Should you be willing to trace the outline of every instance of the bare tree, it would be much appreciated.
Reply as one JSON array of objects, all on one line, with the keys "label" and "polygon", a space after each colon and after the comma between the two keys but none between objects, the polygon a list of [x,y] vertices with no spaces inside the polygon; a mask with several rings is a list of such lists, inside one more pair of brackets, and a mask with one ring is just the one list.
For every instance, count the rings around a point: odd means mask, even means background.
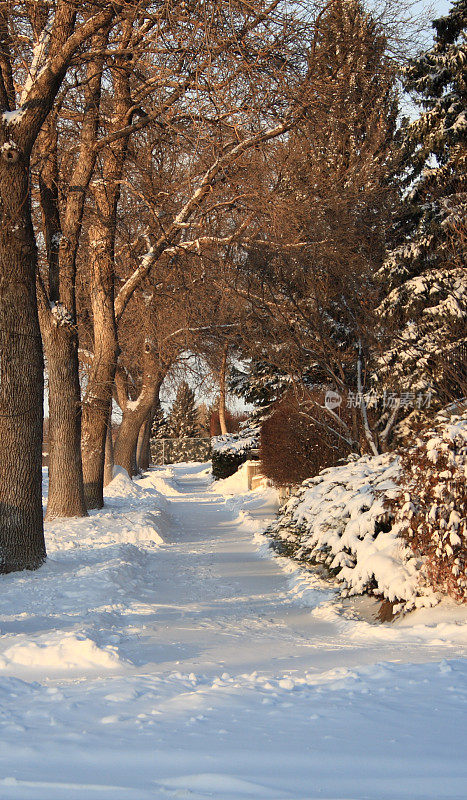
[{"label": "bare tree", "polygon": [[[250,334],[243,350],[255,360],[268,362],[299,387],[322,385],[321,397],[308,401],[306,414],[317,429],[329,430],[352,451],[359,448],[377,452],[383,445],[378,439],[377,421],[366,407],[365,386],[367,355],[372,344],[373,314],[377,292],[375,277],[384,257],[386,227],[390,226],[396,195],[391,179],[393,166],[391,145],[398,110],[393,62],[388,57],[384,28],[365,12],[360,2],[337,2],[324,6],[309,52],[309,67],[316,96],[302,123],[287,137],[270,148],[270,169],[263,174],[263,200],[256,219],[256,229],[236,257],[239,267],[233,288],[249,301],[251,312]],[[356,400],[352,423],[330,405],[324,406],[325,389],[335,389],[346,404],[350,392]],[[383,418],[379,429],[382,437],[387,429],[388,419]]]},{"label": "bare tree", "polygon": [[[112,146],[103,150],[101,176],[93,180],[91,188],[94,210],[91,224],[88,231],[89,241],[88,255],[89,259],[89,293],[93,324],[93,360],[83,400],[83,427],[82,434],[84,491],[88,508],[101,507],[103,503],[104,448],[111,403],[114,378],[118,354],[117,329],[114,308],[114,256],[118,206],[120,195],[120,183],[125,162],[129,133],[125,133],[114,140]],[[126,67],[126,56],[119,57],[111,70],[113,97],[110,128],[110,135],[125,128],[131,118],[132,99],[130,92],[130,74]],[[131,21],[127,19],[123,25],[122,44],[128,48],[133,34]]]},{"label": "bare tree", "polygon": [[[120,325],[119,336],[122,352],[119,362],[116,381],[118,402],[122,411],[122,419],[115,442],[114,457],[115,463],[125,468],[131,478],[139,469],[137,449],[140,433],[147,438],[149,445],[149,433],[156,407],[158,406],[161,386],[178,352],[177,343],[171,338],[167,339],[167,328],[178,324],[176,310],[166,302],[162,310],[157,308],[154,295],[146,295],[146,297],[133,297],[130,312]],[[126,321],[126,335],[120,330]],[[131,317],[131,325],[128,331],[128,317]],[[129,363],[129,370],[124,367],[125,363]],[[130,393],[130,379],[133,389]],[[135,316],[138,321],[134,326]]]},{"label": "bare tree", "polygon": [[[57,0],[52,10],[45,3],[1,2],[0,7],[0,232],[0,326],[2,365],[0,410],[0,432],[2,443],[0,451],[0,571],[7,572],[18,569],[39,567],[45,557],[42,515],[41,484],[41,465],[43,362],[36,298],[36,277],[37,253],[31,215],[29,171],[31,152],[43,124],[52,108],[72,59],[83,44],[114,19],[121,6],[109,4],[99,9],[87,8],[81,16],[73,3]],[[24,46],[28,39],[35,43],[33,51]],[[22,84],[21,97],[15,90]]]},{"label": "bare tree", "polygon": [[[47,283],[39,274],[38,285],[39,314],[47,361],[49,400],[49,487],[47,516],[81,516],[87,514],[84,498],[81,452],[81,396],[80,392],[75,288],[76,280],[76,261],[80,238],[86,193],[94,170],[104,56],[102,52],[108,40],[108,28],[96,34],[91,41],[93,55],[84,67],[82,106],[79,111],[78,125],[79,147],[74,163],[70,169],[69,159],[63,159],[63,147],[75,149],[69,135],[59,142],[58,111],[49,117],[38,140],[39,176],[39,187],[46,246],[48,270]],[[77,93],[72,92],[71,103],[77,103]],[[68,117],[77,115],[69,110]],[[59,166],[59,147],[62,158]]]},{"label": "bare tree", "polygon": [[[203,211],[231,174],[241,170],[243,155],[287,131],[302,111],[303,97],[297,88],[304,75],[297,70],[293,94],[278,100],[278,88],[286,89],[284,66],[271,69],[271,56],[289,46],[294,37],[283,26],[283,17],[278,17],[278,1],[265,8],[263,3],[237,4],[234,16],[225,3],[214,2],[208,18],[203,7],[197,13],[198,27],[187,26],[183,11],[179,17],[168,17],[166,36],[155,36],[154,53],[149,53],[147,84],[145,89],[134,95],[130,78],[123,69],[113,71],[113,109],[109,132],[100,145],[103,176],[93,181],[94,214],[89,229],[89,283],[94,331],[94,356],[83,402],[83,465],[88,506],[101,506],[103,501],[102,491],[105,435],[118,353],[117,325],[132,295],[155,266],[168,270],[183,253],[199,253],[203,248],[231,243],[246,228],[247,218],[215,235],[202,235],[205,218]],[[145,229],[140,232],[148,245],[132,272],[124,264],[116,293],[115,237],[118,233],[118,209],[123,190],[129,135],[147,127],[150,122],[171,135],[169,144],[179,155],[178,174],[183,176],[168,199],[152,208],[146,202]],[[142,113],[139,103],[151,93],[156,105]],[[124,118],[131,119],[136,108],[138,112],[138,121],[123,125]],[[125,191],[135,191],[134,179],[126,180]],[[167,59],[161,66],[161,48]],[[153,95],[156,86],[161,92]],[[190,156],[188,145],[194,148]]]}]

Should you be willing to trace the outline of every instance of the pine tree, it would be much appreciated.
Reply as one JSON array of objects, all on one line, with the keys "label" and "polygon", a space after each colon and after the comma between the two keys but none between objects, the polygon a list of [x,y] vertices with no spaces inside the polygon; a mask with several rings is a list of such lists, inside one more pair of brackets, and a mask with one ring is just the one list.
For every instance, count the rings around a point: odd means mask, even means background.
[{"label": "pine tree", "polygon": [[154,415],[152,424],[151,429],[151,439],[160,439],[167,438],[168,434],[167,429],[167,420],[165,416],[161,406],[159,405]]},{"label": "pine tree", "polygon": [[167,436],[175,438],[196,438],[199,434],[199,428],[197,418],[197,412],[194,393],[186,381],[183,381],[178,388],[175,400],[171,409],[167,424]]},{"label": "pine tree", "polygon": [[243,365],[242,369],[232,367],[229,387],[232,393],[243,398],[246,402],[255,406],[263,412],[283,395],[284,391],[290,387],[290,379],[282,370],[265,360],[258,360]]},{"label": "pine tree", "polygon": [[381,273],[387,292],[379,311],[393,337],[380,359],[377,371],[379,378],[398,385],[398,389],[439,392],[445,381],[445,364],[451,364],[451,380],[458,380],[460,392],[465,375],[461,354],[466,341],[467,295],[465,242],[467,202],[467,83],[466,76],[467,54],[466,38],[467,0],[456,0],[447,16],[434,21],[435,39],[433,47],[410,63],[405,72],[405,86],[423,110],[419,118],[406,126],[402,133],[406,194],[397,228],[398,245],[389,255]]}]

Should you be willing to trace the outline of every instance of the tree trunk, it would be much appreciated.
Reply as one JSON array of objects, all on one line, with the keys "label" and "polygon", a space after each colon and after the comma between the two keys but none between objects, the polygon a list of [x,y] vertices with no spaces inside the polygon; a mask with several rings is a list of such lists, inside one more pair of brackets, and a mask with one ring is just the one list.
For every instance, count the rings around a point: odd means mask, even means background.
[{"label": "tree trunk", "polygon": [[143,472],[147,471],[151,463],[150,443],[150,439],[153,416],[153,407],[145,421],[141,427],[138,437],[137,448],[137,464],[139,469]]},{"label": "tree trunk", "polygon": [[228,344],[226,341],[222,351],[221,364],[219,374],[219,421],[221,434],[227,434],[228,432],[226,421],[226,372],[228,348]]},{"label": "tree trunk", "polygon": [[43,413],[43,357],[37,309],[35,284],[37,255],[29,205],[29,158],[18,150],[4,146],[1,150],[0,167],[0,448],[0,573],[26,569],[36,569],[45,560],[46,554],[43,531],[42,504],[42,435]]},{"label": "tree trunk", "polygon": [[103,496],[105,456],[105,446],[107,431],[107,421],[112,399],[112,391],[111,387],[117,354],[112,341],[106,341],[106,347],[102,349],[102,358],[89,383],[86,396],[83,400],[82,451],[85,502],[88,509],[102,508],[104,503]]},{"label": "tree trunk", "polygon": [[85,498],[88,509],[103,507],[103,491],[106,435],[112,400],[114,379],[118,354],[118,348],[114,309],[114,288],[113,251],[114,231],[109,223],[112,219],[107,205],[106,187],[100,183],[93,187],[98,213],[89,233],[90,280],[90,296],[93,315],[94,343],[94,354],[91,369],[83,402],[82,449],[84,486]]},{"label": "tree trunk", "polygon": [[147,343],[145,350],[143,368],[143,385],[137,401],[127,403],[123,413],[122,420],[115,443],[115,463],[125,468],[130,476],[134,476],[134,460],[140,429],[155,405],[165,373],[161,374],[157,358],[150,350]]},{"label": "tree trunk", "polygon": [[[42,504],[42,464],[43,358],[36,298],[37,255],[30,206],[30,155],[40,130],[50,112],[71,60],[78,49],[95,33],[112,22],[116,12],[112,6],[89,18],[75,30],[76,10],[71,3],[57,2],[54,6],[49,50],[44,68],[40,69],[32,81],[22,102],[20,115],[14,122],[7,119],[5,113],[15,109],[15,88],[11,79],[13,73],[10,55],[8,25],[2,24],[0,33],[2,64],[0,80],[0,340],[1,348],[0,401],[0,571],[6,572],[19,569],[39,567],[46,555],[43,531]],[[40,8],[33,24],[34,31],[42,13]],[[2,10],[2,23],[8,20]]]},{"label": "tree trunk", "polygon": [[113,479],[114,457],[112,426],[112,415],[110,414],[108,421],[107,428],[105,446],[104,480],[104,487],[108,485]]},{"label": "tree trunk", "polygon": [[137,441],[136,441],[133,449],[131,463],[131,473],[132,477],[139,474],[139,472],[137,462]]},{"label": "tree trunk", "polygon": [[49,395],[49,491],[47,509],[47,518],[82,516],[86,516],[86,507],[84,497],[81,452],[80,446],[81,430],[81,398],[80,394],[77,333],[67,324],[62,325],[49,320],[47,325],[43,320],[42,329],[47,356]]},{"label": "tree trunk", "polygon": [[135,473],[135,467],[134,456],[137,446],[139,434],[144,420],[148,413],[147,407],[152,408],[153,403],[143,397],[140,404],[142,405],[130,410],[126,409],[123,414],[122,421],[117,436],[115,444],[115,463],[125,468],[131,478]]},{"label": "tree trunk", "polygon": [[[39,176],[40,196],[48,264],[49,296],[39,276],[38,280],[40,325],[47,359],[49,406],[49,488],[47,510],[47,518],[87,515],[84,499],[81,454],[80,449],[81,419],[81,406],[78,353],[78,340],[75,315],[74,278],[74,256],[70,276],[65,274],[64,263],[60,264],[60,243],[62,239],[58,189],[59,184],[57,142],[58,135],[54,120],[50,117],[39,136],[37,151],[43,154]],[[70,238],[65,236],[66,252],[70,251]]]},{"label": "tree trunk", "polygon": [[[82,437],[84,488],[87,508],[103,508],[103,491],[106,432],[112,401],[115,374],[119,352],[115,311],[115,296],[114,254],[117,212],[120,195],[120,185],[127,152],[129,135],[116,140],[105,152],[103,159],[103,177],[91,185],[95,208],[94,220],[89,232],[89,281],[91,305],[93,317],[94,356],[83,405],[83,433]],[[116,131],[125,127],[129,120],[128,113],[132,105],[128,71],[116,67],[112,72],[114,99],[112,125]],[[128,19],[124,24],[127,36],[131,36],[132,22]]]},{"label": "tree trunk", "polygon": [[115,463],[125,468],[131,478],[134,474],[134,453],[137,443],[139,433],[144,416],[138,407],[130,410],[126,409],[123,413],[122,421],[117,436],[115,444]]}]

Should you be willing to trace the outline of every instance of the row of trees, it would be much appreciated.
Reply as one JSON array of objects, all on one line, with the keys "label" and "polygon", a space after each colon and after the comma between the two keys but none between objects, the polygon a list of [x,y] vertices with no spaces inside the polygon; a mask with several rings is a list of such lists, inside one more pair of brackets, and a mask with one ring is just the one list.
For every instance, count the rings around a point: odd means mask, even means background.
[{"label": "row of trees", "polygon": [[[149,436],[164,379],[201,358],[218,375],[222,431],[228,358],[247,360],[252,368],[236,382],[248,396],[270,400],[291,385],[298,394],[317,385],[363,393],[370,357],[381,354],[380,380],[386,381],[392,339],[373,323],[385,317],[400,336],[404,332],[393,320],[396,301],[376,279],[383,264],[398,263],[424,225],[420,211],[429,190],[443,209],[447,157],[457,198],[462,186],[453,178],[463,159],[461,111],[446,107],[459,140],[439,144],[440,174],[419,196],[413,190],[402,203],[403,181],[417,181],[434,150],[421,126],[397,132],[397,69],[384,21],[370,15],[358,0],[300,3],[228,0],[98,3],[24,1],[0,3],[0,325],[1,347],[0,427],[0,571],[37,567],[45,559],[41,498],[43,341],[49,387],[49,516],[81,515],[103,503],[106,440],[109,462],[113,443],[109,435],[112,401],[123,410],[113,458],[130,472],[147,465]],[[349,423],[331,408],[317,420],[316,401],[307,402],[305,412],[353,449],[356,443],[374,450],[386,444],[397,413],[372,415],[362,402]],[[443,78],[435,85],[442,121],[444,97],[461,71],[458,39],[465,22],[465,1],[458,1],[445,24],[439,24],[435,51]],[[443,260],[450,240],[460,241],[459,209],[451,198],[444,216],[431,215],[440,228],[428,251]],[[438,306],[451,312],[451,271],[461,267],[459,245],[454,246],[445,283],[440,280]],[[465,110],[465,84],[459,76],[456,86]],[[418,273],[399,275],[396,289]],[[415,129],[425,144],[412,143]],[[418,91],[426,91],[413,72]]]},{"label": "row of trees", "polygon": [[[43,337],[49,383],[50,484],[48,515],[78,515],[102,504],[105,441],[122,342],[119,329],[136,327],[144,345],[139,351],[136,386],[121,361],[123,418],[116,454],[125,462],[133,440],[154,402],[157,386],[172,362],[174,349],[166,346],[167,338],[178,338],[166,320],[190,327],[192,311],[186,301],[188,291],[202,282],[202,276],[186,272],[183,256],[217,240],[232,241],[237,229],[216,219],[225,183],[235,179],[245,154],[287,131],[302,111],[306,93],[306,76],[295,42],[300,40],[301,20],[290,18],[279,2],[166,2],[76,3],[71,0],[2,2],[0,10],[1,61],[0,184],[1,241],[0,308],[2,340],[0,570],[38,567],[45,555],[42,524],[41,473]],[[80,381],[80,358],[86,373]],[[278,53],[285,61],[273,66]]]}]

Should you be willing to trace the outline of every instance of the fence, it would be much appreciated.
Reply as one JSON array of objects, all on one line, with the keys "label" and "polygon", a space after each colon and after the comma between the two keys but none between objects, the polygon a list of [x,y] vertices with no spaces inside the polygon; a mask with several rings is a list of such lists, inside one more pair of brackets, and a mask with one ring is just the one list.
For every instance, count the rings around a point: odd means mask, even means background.
[{"label": "fence", "polygon": [[209,460],[211,456],[211,438],[174,438],[156,439],[152,438],[150,443],[151,455],[153,463],[157,465],[162,465],[190,461],[204,462]]}]

